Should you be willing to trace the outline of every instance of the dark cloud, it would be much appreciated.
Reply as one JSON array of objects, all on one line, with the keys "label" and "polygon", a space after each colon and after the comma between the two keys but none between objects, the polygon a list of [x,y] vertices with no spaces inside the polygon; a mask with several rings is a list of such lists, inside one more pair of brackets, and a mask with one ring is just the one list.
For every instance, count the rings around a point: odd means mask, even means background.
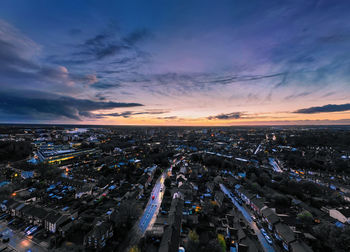
[{"label": "dark cloud", "polygon": [[8,116],[8,118],[18,116],[25,117],[29,119],[44,119],[42,120],[51,119],[66,118],[76,120],[80,120],[84,117],[96,117],[93,113],[94,111],[101,110],[118,108],[144,106],[142,104],[136,103],[128,103],[96,101],[85,99],[79,99],[67,96],[61,96],[51,93],[28,91],[0,91],[0,109],[1,113]]},{"label": "dark cloud", "polygon": [[349,111],[350,109],[350,103],[346,104],[338,104],[340,105],[330,104],[326,105],[317,107],[312,107],[308,108],[300,109],[294,112],[295,113],[310,114],[319,113],[336,112]]},{"label": "dark cloud", "polygon": [[170,111],[161,110],[157,111],[157,110],[153,111],[144,111],[138,112],[130,111],[126,111],[119,113],[113,113],[103,114],[99,114],[95,115],[99,118],[110,117],[121,117],[128,118],[135,115],[155,115],[168,113]]},{"label": "dark cloud", "polygon": [[244,115],[242,112],[234,112],[226,114],[221,114],[214,116],[209,116],[208,119],[211,120],[215,119],[222,120],[239,119]]}]

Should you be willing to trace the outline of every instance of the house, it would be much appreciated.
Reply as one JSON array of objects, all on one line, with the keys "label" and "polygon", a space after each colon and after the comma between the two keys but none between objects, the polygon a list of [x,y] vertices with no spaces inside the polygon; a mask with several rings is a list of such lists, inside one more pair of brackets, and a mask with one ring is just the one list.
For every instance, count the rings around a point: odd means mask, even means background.
[{"label": "house", "polygon": [[290,228],[290,227],[283,223],[280,222],[275,225],[275,236],[277,240],[281,241],[284,249],[288,251],[289,251],[291,243],[296,240],[296,238],[293,231]]},{"label": "house", "polygon": [[22,211],[21,211],[25,206],[25,204],[23,203],[19,203],[14,210],[14,215],[12,216],[21,217],[22,217]]},{"label": "house", "polygon": [[25,205],[21,210],[22,215],[24,219],[35,225],[39,225],[43,224],[45,219],[48,214],[48,212],[46,209],[33,206],[29,205]]},{"label": "house", "polygon": [[10,199],[6,200],[8,199],[2,201],[1,206],[2,211],[5,212],[10,212],[10,207],[11,205],[17,203],[15,204],[19,203],[15,200],[11,198]]},{"label": "house", "polygon": [[215,194],[214,198],[216,203],[217,203],[218,207],[220,208],[222,205],[224,198],[224,193],[221,191],[216,191]]},{"label": "house", "polygon": [[214,186],[215,186],[213,182],[207,182],[206,185],[207,192],[211,193],[212,192],[214,191]]},{"label": "house", "polygon": [[350,208],[346,208],[330,209],[329,212],[330,217],[334,218],[343,223],[347,223],[350,224]]},{"label": "house", "polygon": [[97,220],[94,225],[93,229],[84,237],[84,246],[87,247],[98,249],[100,249],[106,246],[106,241],[112,237],[113,233],[112,224],[109,222],[98,220]]},{"label": "house", "polygon": [[273,210],[269,208],[266,208],[262,210],[262,217],[264,222],[267,223],[269,229],[272,231],[274,230],[274,226],[279,222],[280,222],[280,218],[277,216]]},{"label": "house", "polygon": [[179,183],[179,190],[184,197],[185,201],[190,200],[188,201],[192,201],[193,199],[193,188],[191,183],[186,181],[187,182],[181,183]]},{"label": "house", "polygon": [[10,201],[7,205],[7,212],[12,216],[16,216],[16,208],[22,204],[17,201]]},{"label": "house", "polygon": [[302,241],[298,240],[299,241],[292,242],[290,245],[290,251],[293,252],[312,252],[313,250],[307,245]]},{"label": "house", "polygon": [[266,201],[262,198],[253,197],[250,201],[250,205],[254,212],[260,216],[261,216],[262,212],[263,209],[267,208],[267,207],[264,202]]},{"label": "house", "polygon": [[238,189],[237,190],[238,194],[240,197],[245,203],[245,204],[250,205],[251,200],[254,196],[255,198],[255,196],[246,190],[241,187]]},{"label": "house", "polygon": [[52,233],[56,233],[56,230],[57,232],[59,226],[68,220],[69,220],[69,216],[67,215],[63,215],[60,213],[55,211],[51,211],[46,217],[44,221],[44,226],[46,231],[48,231]]},{"label": "house", "polygon": [[86,195],[91,195],[92,193],[92,185],[85,185],[82,187],[77,189],[75,194],[75,198],[77,199],[82,197]]},{"label": "house", "polygon": [[171,205],[168,218],[168,226],[165,227],[163,236],[160,244],[159,251],[160,252],[178,252],[180,240],[181,227],[182,223],[182,218],[183,206],[184,202],[181,198],[174,196]]}]

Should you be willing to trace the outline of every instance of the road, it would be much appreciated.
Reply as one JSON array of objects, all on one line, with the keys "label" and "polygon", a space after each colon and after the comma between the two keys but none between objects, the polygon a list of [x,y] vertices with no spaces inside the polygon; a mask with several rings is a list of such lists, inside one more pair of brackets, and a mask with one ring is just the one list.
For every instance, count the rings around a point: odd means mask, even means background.
[{"label": "road", "polygon": [[[154,186],[147,205],[141,218],[138,225],[141,236],[143,236],[147,229],[151,227],[154,223],[157,215],[159,211],[160,206],[162,202],[164,191],[164,181],[166,177],[166,173],[163,173]],[[154,196],[154,199],[151,198]]]},{"label": "road", "polygon": [[231,191],[228,189],[222,184],[220,184],[220,187],[223,193],[230,198],[232,202],[243,215],[246,220],[254,231],[258,238],[260,242],[260,243],[266,252],[273,252],[276,250],[271,246],[269,245],[264,237],[261,233],[255,222],[253,221],[249,212],[234,199],[231,195]]},{"label": "road", "polygon": [[[121,251],[128,251],[130,247],[138,243],[141,237],[143,237],[147,230],[152,227],[156,219],[162,202],[164,191],[164,182],[167,177],[171,174],[172,168],[176,161],[175,159],[169,169],[163,172],[157,181],[152,190],[149,200],[145,209],[140,219],[132,229],[128,236],[124,242],[121,246]],[[154,199],[151,197],[154,196]]]},{"label": "road", "polygon": [[283,172],[281,168],[279,166],[274,158],[269,158],[269,164],[274,168],[272,169],[276,172],[282,173]]},{"label": "road", "polygon": [[19,252],[26,252],[32,250],[30,251],[37,252],[43,252],[48,251],[42,247],[38,245],[33,241],[27,237],[25,236],[23,232],[15,231],[10,228],[2,221],[0,224],[0,231],[3,235],[3,237],[9,237],[10,239],[8,246],[12,248]]}]

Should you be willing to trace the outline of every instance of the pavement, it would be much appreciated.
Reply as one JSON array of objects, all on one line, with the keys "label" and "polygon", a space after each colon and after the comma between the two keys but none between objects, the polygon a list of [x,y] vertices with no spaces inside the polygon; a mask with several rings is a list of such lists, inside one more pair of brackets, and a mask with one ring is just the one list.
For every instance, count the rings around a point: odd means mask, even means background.
[{"label": "pavement", "polygon": [[242,206],[231,196],[231,191],[228,189],[222,184],[220,184],[220,187],[223,193],[230,198],[232,202],[243,215],[246,220],[254,231],[258,238],[260,243],[265,251],[268,252],[274,252],[275,250],[266,240],[265,238],[260,231],[256,224],[252,219],[250,213]]},{"label": "pavement", "polygon": [[6,226],[8,225],[3,221],[1,221],[0,224],[0,231],[3,235],[3,237],[9,237],[10,239],[8,243],[7,242],[8,247],[9,247],[19,252],[26,252],[30,251],[35,252],[46,252],[47,250],[38,244],[28,237],[25,236],[23,232],[14,230]]}]

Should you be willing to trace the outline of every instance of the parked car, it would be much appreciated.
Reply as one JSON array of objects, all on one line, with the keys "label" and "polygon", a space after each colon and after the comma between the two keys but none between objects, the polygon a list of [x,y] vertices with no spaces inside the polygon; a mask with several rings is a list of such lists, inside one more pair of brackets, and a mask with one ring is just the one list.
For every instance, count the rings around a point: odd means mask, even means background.
[{"label": "parked car", "polygon": [[37,231],[38,227],[36,226],[33,227],[26,232],[27,235],[31,235]]},{"label": "parked car", "polygon": [[33,225],[28,225],[30,226],[27,226],[24,230],[25,233],[33,227]]},{"label": "parked car", "polygon": [[258,221],[257,220],[257,219],[253,214],[251,217],[254,222]]},{"label": "parked car", "polygon": [[9,214],[4,214],[0,216],[0,220],[1,220],[7,217],[8,215]]},{"label": "parked car", "polygon": [[265,235],[265,238],[269,244],[272,244],[273,243],[271,238],[267,235]]}]

